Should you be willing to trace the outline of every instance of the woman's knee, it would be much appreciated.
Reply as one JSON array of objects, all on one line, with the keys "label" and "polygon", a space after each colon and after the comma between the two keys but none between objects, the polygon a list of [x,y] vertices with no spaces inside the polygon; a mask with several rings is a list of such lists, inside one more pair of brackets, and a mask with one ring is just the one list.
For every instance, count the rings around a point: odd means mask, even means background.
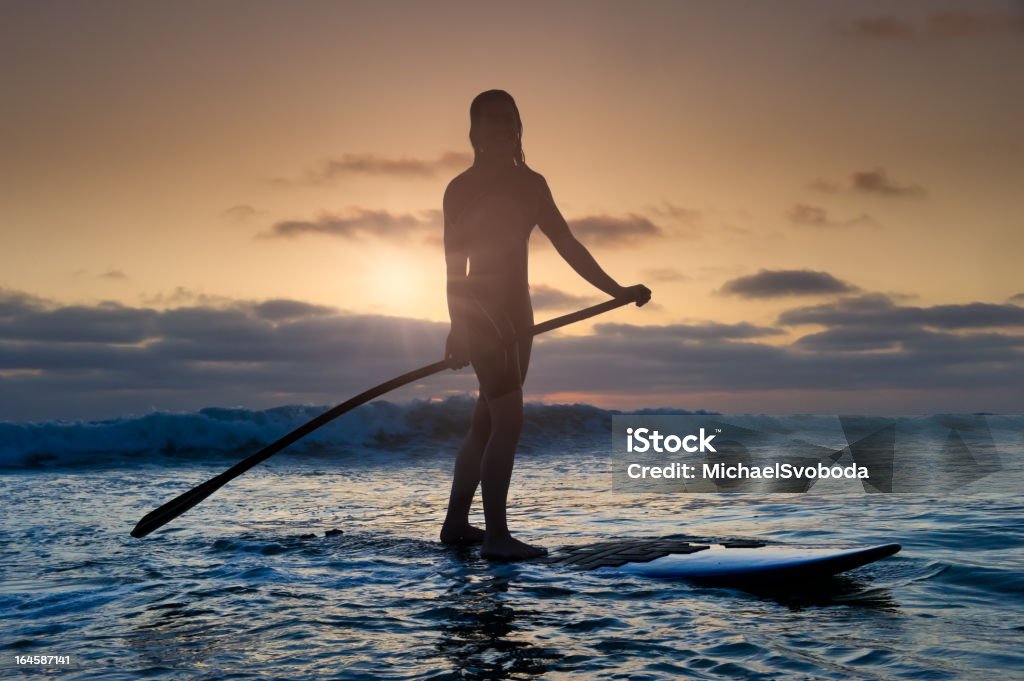
[{"label": "woman's knee", "polygon": [[523,391],[519,388],[505,393],[497,397],[488,398],[490,417],[490,425],[492,430],[506,432],[511,430],[517,433],[523,426]]}]

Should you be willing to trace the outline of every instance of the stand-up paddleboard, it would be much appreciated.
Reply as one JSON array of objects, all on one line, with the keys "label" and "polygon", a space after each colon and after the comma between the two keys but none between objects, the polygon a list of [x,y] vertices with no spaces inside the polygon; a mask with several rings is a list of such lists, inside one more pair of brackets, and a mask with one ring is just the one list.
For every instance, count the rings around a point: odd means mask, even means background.
[{"label": "stand-up paddleboard", "polygon": [[740,586],[796,586],[809,581],[821,580],[868,564],[899,552],[902,546],[894,543],[855,548],[776,546],[750,541],[707,543],[671,538],[609,541],[590,545],[564,548],[542,559],[543,563],[572,569],[610,571],[656,578],[685,580],[703,583]]}]

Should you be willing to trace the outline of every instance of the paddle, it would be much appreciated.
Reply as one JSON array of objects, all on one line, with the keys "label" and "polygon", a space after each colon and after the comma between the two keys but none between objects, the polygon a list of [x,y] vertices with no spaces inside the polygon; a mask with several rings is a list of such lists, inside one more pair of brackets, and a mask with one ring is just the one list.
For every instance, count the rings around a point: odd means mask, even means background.
[{"label": "paddle", "polygon": [[[140,520],[132,531],[131,536],[141,538],[168,523],[198,504],[233,479],[315,430],[341,415],[392,390],[452,367],[450,361],[446,359],[425,366],[392,379],[365,391],[336,406],[277,440],[220,474],[184,493],[147,514]],[[611,300],[535,325],[531,335],[538,335],[604,313],[635,301],[631,297]],[[516,342],[510,339],[509,344]]]}]

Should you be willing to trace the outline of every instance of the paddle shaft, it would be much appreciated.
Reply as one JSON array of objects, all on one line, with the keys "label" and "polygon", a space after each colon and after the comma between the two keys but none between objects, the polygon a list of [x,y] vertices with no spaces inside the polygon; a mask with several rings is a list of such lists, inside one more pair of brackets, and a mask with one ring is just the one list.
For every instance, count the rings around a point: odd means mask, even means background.
[{"label": "paddle shaft", "polygon": [[[450,360],[445,359],[406,373],[367,390],[334,407],[292,431],[218,475],[195,487],[147,514],[140,520],[132,531],[131,536],[141,538],[183,514],[232,480],[325,424],[355,408],[400,387],[453,367]],[[534,336],[584,320],[633,302],[633,299],[614,299],[535,325],[529,334]],[[519,336],[509,341],[509,346],[519,340]]]}]

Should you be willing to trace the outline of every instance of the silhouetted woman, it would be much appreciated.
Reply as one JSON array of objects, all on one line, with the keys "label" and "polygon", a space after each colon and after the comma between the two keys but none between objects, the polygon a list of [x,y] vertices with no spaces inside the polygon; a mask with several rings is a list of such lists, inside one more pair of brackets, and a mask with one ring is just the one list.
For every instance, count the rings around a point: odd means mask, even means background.
[{"label": "silhouetted woman", "polygon": [[[624,288],[603,271],[583,245],[576,240],[554,202],[544,177],[526,166],[522,146],[522,122],[514,100],[506,91],[490,90],[477,95],[470,106],[470,140],[474,150],[474,164],[450,182],[443,198],[445,256],[447,265],[447,293],[451,324],[445,356],[459,366],[473,365],[480,387],[470,430],[457,456],[447,514],[440,536],[445,543],[482,543],[481,555],[488,558],[514,560],[538,557],[547,551],[512,538],[507,525],[506,502],[516,449],[523,422],[523,385],[531,352],[533,317],[528,284],[528,242],[533,226],[539,226],[569,265],[591,284],[613,297],[634,299],[639,306],[650,300],[650,291],[642,285]],[[477,484],[481,484],[486,530],[471,526],[467,518]],[[506,340],[519,336],[516,345],[501,347]]]}]

